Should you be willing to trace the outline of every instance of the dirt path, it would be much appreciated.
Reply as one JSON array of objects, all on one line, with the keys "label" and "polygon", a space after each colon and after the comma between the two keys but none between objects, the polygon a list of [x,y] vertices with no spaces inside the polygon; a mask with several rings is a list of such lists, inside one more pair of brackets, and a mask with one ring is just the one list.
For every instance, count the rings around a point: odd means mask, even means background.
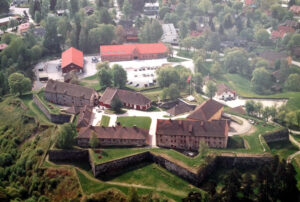
[{"label": "dirt path", "polygon": [[[292,163],[290,162],[294,159],[293,158],[300,154],[300,151],[298,151],[294,153],[289,156],[288,155],[287,162],[288,163]],[[300,148],[300,144],[297,140],[296,141],[292,135],[289,135],[289,139],[294,145],[298,147],[299,150]]]}]

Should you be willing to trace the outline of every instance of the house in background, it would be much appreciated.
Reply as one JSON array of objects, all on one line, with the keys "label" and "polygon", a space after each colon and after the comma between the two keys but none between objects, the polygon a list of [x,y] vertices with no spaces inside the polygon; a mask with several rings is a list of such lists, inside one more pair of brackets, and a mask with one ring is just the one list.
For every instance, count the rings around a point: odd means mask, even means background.
[{"label": "house in background", "polygon": [[231,100],[236,98],[236,92],[228,87],[226,84],[222,83],[217,85],[217,91],[216,95],[218,99],[223,100]]},{"label": "house in background", "polygon": [[274,65],[277,60],[286,60],[288,57],[286,53],[285,52],[281,52],[270,50],[264,50],[259,56],[264,59],[268,61],[270,65],[269,67],[272,68],[274,68]]},{"label": "house in background", "polygon": [[151,107],[151,103],[152,101],[139,92],[136,92],[125,90],[107,87],[99,101],[99,105],[109,108],[111,108],[111,104],[114,99],[119,99],[122,103],[124,107],[129,108],[140,110],[146,110],[150,108]]},{"label": "house in background", "polygon": [[135,147],[145,146],[148,144],[149,130],[137,128],[136,126],[130,127],[122,127],[118,122],[117,126],[113,127],[95,126],[91,126],[91,125],[87,127],[81,128],[78,134],[77,141],[78,146],[83,147],[88,147],[90,146],[89,141],[92,135],[92,134],[96,134],[97,138],[99,141],[99,146],[137,146]]},{"label": "house in background", "polygon": [[162,42],[171,44],[172,45],[178,45],[178,35],[176,30],[174,26],[174,24],[164,24],[162,25],[163,33],[161,40]]},{"label": "house in background", "polygon": [[147,15],[158,15],[159,9],[159,2],[152,3],[148,2],[150,3],[145,3],[144,8],[144,14]]},{"label": "house in background", "polygon": [[226,148],[227,146],[228,134],[229,128],[227,120],[200,121],[185,120],[157,120],[156,140],[157,146],[162,147],[176,149],[188,150],[192,150],[197,151],[199,148],[200,142],[206,143],[209,147],[216,148]]},{"label": "house in background", "polygon": [[294,5],[290,7],[290,11],[295,15],[297,16],[300,15],[300,5]]},{"label": "house in background", "polygon": [[134,44],[112,45],[101,45],[100,48],[100,56],[102,61],[107,61],[111,62],[116,61],[123,61],[138,60],[157,59],[162,58],[166,58],[168,53],[168,50],[166,46],[162,43],[148,43],[146,44]]},{"label": "house in background", "polygon": [[81,86],[58,81],[50,80],[49,79],[46,86],[44,95],[46,100],[53,103],[60,105],[67,106],[73,106],[77,107],[79,106],[81,107],[85,105],[92,106],[96,106],[94,105],[98,104],[99,96],[97,92],[93,89]]},{"label": "house in background", "polygon": [[7,48],[8,45],[4,43],[1,43],[0,46],[0,52],[4,50],[6,48]]},{"label": "house in background", "polygon": [[82,73],[83,71],[84,60],[83,57],[83,52],[75,48],[71,47],[62,53],[62,62],[61,66],[62,70],[63,73],[67,73],[73,70],[75,70],[78,72]]},{"label": "house in background", "polygon": [[168,110],[167,111],[171,116],[175,116],[189,112],[194,110],[195,109],[195,105],[191,105],[179,99],[177,104]]},{"label": "house in background", "polygon": [[187,120],[201,121],[205,121],[220,120],[224,107],[222,104],[212,99],[210,99],[204,102],[195,109],[187,118]]},{"label": "house in background", "polygon": [[24,24],[20,24],[18,27],[18,33],[21,34],[22,34],[28,31],[30,27],[30,23],[22,23]]}]

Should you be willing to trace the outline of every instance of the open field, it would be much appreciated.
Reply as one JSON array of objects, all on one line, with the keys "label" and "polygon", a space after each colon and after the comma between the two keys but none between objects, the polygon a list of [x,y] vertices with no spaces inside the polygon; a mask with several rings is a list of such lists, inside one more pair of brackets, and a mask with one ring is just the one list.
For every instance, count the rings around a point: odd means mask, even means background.
[{"label": "open field", "polygon": [[237,91],[238,96],[248,97],[267,98],[289,98],[289,100],[287,104],[288,109],[293,110],[295,110],[300,109],[300,92],[286,92],[278,93],[270,95],[260,95],[253,92],[251,88],[251,81],[237,74],[225,74],[223,79],[220,80],[220,82],[224,82],[225,83],[230,87]]},{"label": "open field", "polygon": [[138,127],[139,128],[145,129],[149,129],[152,121],[150,117],[118,117],[116,121],[121,123],[121,126],[129,127],[133,127],[134,125]]}]

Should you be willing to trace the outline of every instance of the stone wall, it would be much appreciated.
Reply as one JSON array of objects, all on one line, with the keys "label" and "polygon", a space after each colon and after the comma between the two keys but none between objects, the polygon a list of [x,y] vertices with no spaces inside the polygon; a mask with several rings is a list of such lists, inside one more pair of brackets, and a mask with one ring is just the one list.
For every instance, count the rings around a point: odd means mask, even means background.
[{"label": "stone wall", "polygon": [[138,153],[140,154],[133,155],[119,159],[111,161],[96,165],[91,164],[94,176],[97,177],[113,175],[120,173],[123,170],[131,166],[139,164],[145,162],[150,162],[151,158],[150,152],[145,152],[143,153]]},{"label": "stone wall", "polygon": [[79,150],[73,149],[71,150],[49,150],[48,153],[50,162],[51,161],[83,161],[87,162],[89,159],[89,154],[88,150]]},{"label": "stone wall", "polygon": [[55,123],[60,124],[68,122],[70,122],[71,116],[72,115],[66,114],[54,114],[49,112],[48,110],[40,100],[34,94],[33,99],[34,102],[38,107],[45,115],[51,122]]},{"label": "stone wall", "polygon": [[267,144],[268,143],[280,141],[288,141],[289,139],[289,132],[287,128],[286,128],[273,132],[263,135],[264,138]]}]

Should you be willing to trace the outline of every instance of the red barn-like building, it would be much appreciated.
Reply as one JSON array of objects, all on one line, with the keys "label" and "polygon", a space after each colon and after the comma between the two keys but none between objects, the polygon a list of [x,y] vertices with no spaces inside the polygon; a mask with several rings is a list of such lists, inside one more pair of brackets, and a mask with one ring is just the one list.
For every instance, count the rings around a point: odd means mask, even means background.
[{"label": "red barn-like building", "polygon": [[163,58],[167,57],[168,51],[167,47],[162,43],[151,43],[147,44],[135,44],[113,45],[104,45],[100,46],[100,52],[101,60],[104,61],[122,61],[137,60],[156,59]]},{"label": "red barn-like building", "polygon": [[73,70],[75,70],[79,72],[83,72],[83,52],[79,50],[72,47],[62,53],[62,63],[61,68],[62,66],[62,71],[63,73],[67,73]]}]

